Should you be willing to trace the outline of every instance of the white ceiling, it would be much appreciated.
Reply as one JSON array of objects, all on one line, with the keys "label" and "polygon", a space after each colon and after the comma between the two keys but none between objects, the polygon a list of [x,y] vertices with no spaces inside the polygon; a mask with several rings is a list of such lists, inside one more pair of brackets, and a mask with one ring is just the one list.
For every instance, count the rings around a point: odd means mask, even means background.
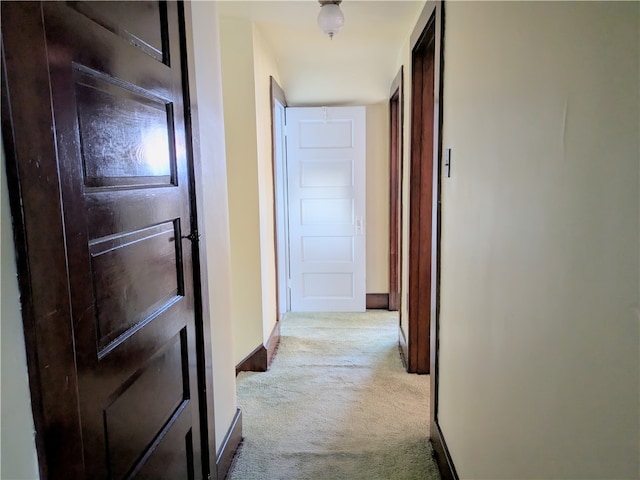
[{"label": "white ceiling", "polygon": [[219,2],[219,15],[247,18],[255,22],[276,59],[281,84],[291,105],[369,104],[387,100],[402,46],[408,37],[424,5],[425,0],[392,0],[382,1],[344,0],[340,6],[345,16],[345,27],[332,40],[318,28],[316,21],[320,6],[317,0],[267,1],[228,0]]}]

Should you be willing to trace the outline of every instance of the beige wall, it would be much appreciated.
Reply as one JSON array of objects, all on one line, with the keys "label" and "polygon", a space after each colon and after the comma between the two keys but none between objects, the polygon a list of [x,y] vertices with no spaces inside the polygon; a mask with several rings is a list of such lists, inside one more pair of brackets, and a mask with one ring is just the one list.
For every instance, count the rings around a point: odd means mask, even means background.
[{"label": "beige wall", "polygon": [[274,228],[274,210],[271,109],[270,79],[272,75],[278,82],[280,81],[276,62],[271,50],[258,27],[253,24],[254,79],[255,88],[257,155],[260,226],[260,242],[262,277],[262,312],[263,342],[267,341],[275,325],[278,316],[276,300],[277,296],[276,283],[275,235]]},{"label": "beige wall", "polygon": [[222,72],[226,130],[229,197],[231,220],[233,317],[234,335],[234,357],[237,364],[257,347],[267,341],[277,321],[272,159],[270,75],[279,80],[276,61],[259,28],[246,19],[231,17],[221,17]]},{"label": "beige wall", "polygon": [[639,472],[639,155],[639,3],[451,2],[446,5],[444,88],[444,148],[452,148],[452,177],[443,181],[441,317],[439,406],[441,427],[460,477],[480,479],[583,478],[638,478]]},{"label": "beige wall", "polygon": [[191,107],[197,116],[199,132],[195,132],[194,144],[200,151],[201,164],[200,171],[195,173],[200,195],[198,201],[199,226],[202,237],[202,261],[206,266],[208,279],[208,297],[202,300],[209,303],[213,356],[214,398],[216,438],[216,452],[220,449],[236,412],[235,369],[232,340],[231,267],[229,213],[227,195],[224,125],[220,63],[219,35],[216,2],[190,2],[193,37],[187,31],[188,41],[193,41],[195,72],[190,72],[192,88],[195,80],[197,104]]},{"label": "beige wall", "polygon": [[389,289],[389,123],[389,112],[388,101],[385,101],[366,106],[366,238],[366,293],[388,293]]},{"label": "beige wall", "polygon": [[[401,323],[400,327],[404,333],[405,338],[409,338],[408,294],[409,288],[409,232],[410,166],[411,154],[410,150],[411,130],[411,84],[412,72],[411,39],[412,31],[408,31],[402,47],[398,53],[394,76],[403,68],[403,93],[404,101],[402,107],[403,134],[402,143],[402,203],[401,207],[402,223],[401,228],[402,232],[401,239],[402,256],[401,261],[401,303],[400,307]],[[422,12],[421,10],[416,13],[416,24]],[[426,1],[420,1],[424,8]]]},{"label": "beige wall", "polygon": [[[400,307],[402,331],[407,339],[409,338],[408,294],[409,288],[409,226],[410,210],[409,205],[410,193],[410,168],[411,154],[410,150],[411,132],[411,92],[412,70],[411,41],[412,31],[408,31],[402,47],[398,53],[394,77],[403,67],[403,93],[404,101],[402,107],[403,134],[402,143],[402,203],[401,207],[402,223],[401,228],[402,232],[401,239],[402,256],[401,261],[401,303]],[[423,8],[416,13],[415,24],[419,20],[426,1],[420,0]]]},{"label": "beige wall", "polygon": [[402,232],[401,241],[402,256],[401,261],[401,303],[400,307],[401,325],[405,338],[409,338],[408,294],[409,288],[409,217],[410,155],[411,121],[411,81],[412,71],[410,37],[411,32],[408,32],[404,44],[398,56],[396,72],[403,68],[403,93],[404,99],[402,111],[403,132],[402,147],[402,203],[401,207],[402,223],[401,228]]},{"label": "beige wall", "polygon": [[38,467],[35,446],[33,421],[27,372],[25,347],[17,275],[14,244],[6,176],[4,149],[0,141],[0,166],[1,188],[0,196],[1,244],[1,273],[0,286],[1,308],[0,312],[1,404],[0,478],[9,480],[16,479],[38,479]]},{"label": "beige wall", "polygon": [[252,23],[244,18],[220,17],[220,27],[223,95],[228,182],[230,223],[231,227],[232,307],[234,338],[234,359],[237,364],[263,342],[262,273],[260,219],[259,171],[257,157],[257,134],[253,39]]}]

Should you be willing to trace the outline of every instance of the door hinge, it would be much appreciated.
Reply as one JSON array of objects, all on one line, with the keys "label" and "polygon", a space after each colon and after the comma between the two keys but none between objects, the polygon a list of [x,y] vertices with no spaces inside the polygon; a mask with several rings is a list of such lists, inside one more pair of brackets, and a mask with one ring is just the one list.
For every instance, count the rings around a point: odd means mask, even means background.
[{"label": "door hinge", "polygon": [[185,236],[180,237],[183,239],[187,239],[193,242],[198,242],[200,238],[200,235],[197,230],[196,230]]}]

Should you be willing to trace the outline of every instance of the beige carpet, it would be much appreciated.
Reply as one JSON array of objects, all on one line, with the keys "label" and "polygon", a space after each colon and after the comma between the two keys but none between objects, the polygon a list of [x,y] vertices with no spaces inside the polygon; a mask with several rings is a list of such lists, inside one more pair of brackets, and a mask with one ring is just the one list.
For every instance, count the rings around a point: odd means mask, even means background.
[{"label": "beige carpet", "polygon": [[238,403],[243,412],[243,429],[244,441],[228,478],[236,480],[420,480],[439,479],[428,440],[429,376],[408,375],[403,369],[397,346],[397,314],[381,311],[370,311],[365,314],[289,314],[281,324],[281,343],[269,373],[241,373],[238,377]]}]

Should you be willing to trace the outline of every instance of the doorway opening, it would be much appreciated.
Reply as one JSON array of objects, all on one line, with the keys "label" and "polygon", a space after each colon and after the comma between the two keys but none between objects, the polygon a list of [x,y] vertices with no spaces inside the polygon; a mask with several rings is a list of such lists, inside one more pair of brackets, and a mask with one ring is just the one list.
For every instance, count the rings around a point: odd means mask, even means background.
[{"label": "doorway opening", "polygon": [[430,341],[431,311],[434,300],[432,277],[432,266],[434,258],[434,193],[438,190],[433,188],[437,181],[437,163],[438,147],[434,134],[435,93],[434,88],[435,60],[435,18],[431,18],[412,51],[412,87],[410,183],[409,256],[409,295],[408,300],[409,332],[407,365],[410,373],[430,374]]},{"label": "doorway opening", "polygon": [[401,298],[402,256],[402,204],[403,138],[403,105],[404,101],[403,86],[404,78],[403,67],[401,67],[392,84],[389,105],[390,133],[390,160],[389,173],[390,191],[389,220],[389,311],[396,311],[400,310]]},{"label": "doorway opening", "polygon": [[274,200],[274,224],[275,240],[277,321],[281,321],[285,314],[291,310],[291,301],[289,284],[289,249],[288,204],[286,184],[287,178],[286,145],[285,131],[286,123],[286,109],[287,103],[285,93],[275,79],[271,75],[270,79],[272,138],[272,165]]},{"label": "doorway opening", "polygon": [[273,105],[272,130],[274,142],[273,160],[274,176],[274,197],[279,318],[288,311],[305,312],[364,312],[366,291],[365,235],[366,187],[365,177],[366,151],[366,107],[289,107],[273,93],[281,90],[273,79],[272,98]]}]

